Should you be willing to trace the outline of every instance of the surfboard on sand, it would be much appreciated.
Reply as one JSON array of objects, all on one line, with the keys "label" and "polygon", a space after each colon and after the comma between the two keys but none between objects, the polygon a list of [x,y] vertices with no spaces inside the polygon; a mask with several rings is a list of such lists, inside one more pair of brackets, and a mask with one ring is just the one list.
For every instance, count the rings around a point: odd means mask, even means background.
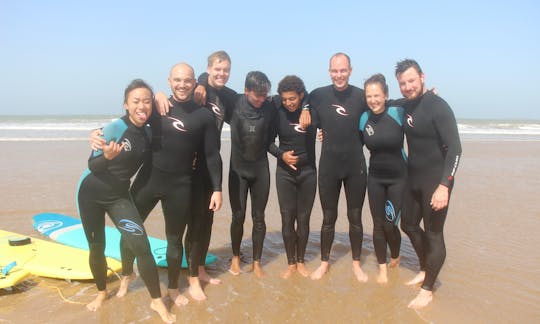
[{"label": "surfboard on sand", "polygon": [[[33,227],[41,233],[55,241],[70,246],[88,250],[88,245],[80,219],[65,215],[54,213],[41,213],[33,216]],[[105,230],[106,240],[106,246],[105,255],[112,258],[120,260],[121,259],[119,246],[121,234],[115,227],[106,226]],[[167,241],[149,236],[149,241],[152,252],[157,265],[161,267],[167,267],[166,254]],[[211,264],[217,260],[217,257],[209,252],[206,257],[205,264]],[[183,253],[182,267],[187,269],[187,263],[185,253]]]},{"label": "surfboard on sand", "polygon": [[[57,243],[26,236],[8,231],[0,230],[0,263],[3,267],[16,261],[16,265],[8,272],[8,276],[16,273],[15,270],[21,269],[33,275],[52,278],[76,280],[88,280],[93,278],[89,265],[89,252]],[[118,273],[121,269],[121,263],[117,260],[107,258],[107,266]],[[111,270],[108,275],[112,275]]]},{"label": "surfboard on sand", "polygon": [[16,261],[5,261],[10,259],[5,259],[1,253],[0,255],[0,288],[6,288],[14,286],[19,283],[25,280],[25,279],[32,274],[27,270],[23,269],[22,267],[18,265]]}]

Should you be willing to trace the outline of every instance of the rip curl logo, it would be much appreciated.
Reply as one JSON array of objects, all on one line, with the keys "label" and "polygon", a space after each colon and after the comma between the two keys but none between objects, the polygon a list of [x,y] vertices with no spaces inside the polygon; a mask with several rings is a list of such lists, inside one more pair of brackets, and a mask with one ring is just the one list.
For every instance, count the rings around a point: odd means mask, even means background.
[{"label": "rip curl logo", "polygon": [[223,115],[221,108],[217,105],[213,103],[209,103],[211,109],[214,114],[220,117],[224,116]]},{"label": "rip curl logo", "polygon": [[348,116],[348,114],[346,108],[342,106],[338,105],[332,104],[332,108],[333,107],[337,108],[335,109],[337,113],[343,116]]},{"label": "rip curl logo", "polygon": [[375,132],[371,125],[368,124],[365,129],[368,135],[370,136],[374,135]]},{"label": "rip curl logo", "polygon": [[62,221],[46,221],[38,224],[37,229],[40,233],[42,233],[58,228],[62,227],[63,223]]},{"label": "rip curl logo", "polygon": [[181,120],[168,116],[167,118],[173,121],[172,124],[173,127],[178,130],[182,132],[186,132],[187,131],[185,128],[184,124]]},{"label": "rip curl logo", "polygon": [[407,118],[406,119],[407,123],[409,126],[409,127],[413,128],[414,126],[414,122],[413,117],[409,114],[407,114]]},{"label": "rip curl logo", "polygon": [[144,233],[144,229],[140,226],[134,222],[130,220],[123,219],[119,221],[118,228],[126,232],[131,233],[135,235],[143,235]]},{"label": "rip curl logo", "polygon": [[300,124],[290,123],[288,124],[291,126],[293,126],[293,128],[296,132],[301,133],[306,133],[306,130],[302,128]]},{"label": "rip curl logo", "polygon": [[385,203],[385,209],[386,219],[390,222],[392,222],[396,219],[396,215],[394,207],[391,201],[387,200]]},{"label": "rip curl logo", "polygon": [[122,141],[122,144],[124,144],[124,151],[131,151],[132,149],[132,145],[129,140],[129,138],[128,140],[127,138]]}]

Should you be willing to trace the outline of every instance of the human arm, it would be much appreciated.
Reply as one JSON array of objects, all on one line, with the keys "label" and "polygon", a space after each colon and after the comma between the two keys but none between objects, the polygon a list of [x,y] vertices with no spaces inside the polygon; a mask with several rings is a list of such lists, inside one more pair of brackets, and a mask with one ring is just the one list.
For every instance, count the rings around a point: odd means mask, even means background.
[{"label": "human arm", "polygon": [[157,92],[154,96],[154,101],[156,109],[160,115],[164,116],[168,114],[170,109],[171,107],[172,109],[172,104],[169,100],[167,96],[162,92]]},{"label": "human arm", "polygon": [[102,129],[96,129],[91,132],[89,141],[92,150],[97,151],[102,150],[104,145],[106,144],[106,142],[103,136],[103,132]]}]

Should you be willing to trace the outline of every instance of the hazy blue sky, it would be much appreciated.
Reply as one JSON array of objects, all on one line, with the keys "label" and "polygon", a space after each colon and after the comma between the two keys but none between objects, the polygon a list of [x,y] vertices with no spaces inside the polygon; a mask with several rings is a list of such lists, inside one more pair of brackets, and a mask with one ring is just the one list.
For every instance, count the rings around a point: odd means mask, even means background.
[{"label": "hazy blue sky", "polygon": [[334,52],[343,51],[351,56],[353,68],[351,83],[363,88],[363,81],[373,73],[382,72],[389,82],[391,98],[400,96],[393,73],[394,64],[402,58],[415,58],[426,72],[427,85],[436,85],[441,96],[453,107],[457,118],[481,118],[540,119],[540,105],[536,99],[540,94],[540,2],[536,0],[493,1],[397,1],[280,1],[50,1],[0,0],[0,114],[122,114],[122,97],[125,86],[134,78],[142,78],[158,90],[169,92],[167,78],[170,67],[181,60],[192,64],[197,74],[205,70],[207,55],[216,50],[224,49],[232,56],[232,71],[229,87],[242,92],[244,77],[249,70],[260,70],[266,73],[273,83],[273,94],[280,79],[287,74],[295,74],[303,78],[309,90],[329,84],[328,61]]}]

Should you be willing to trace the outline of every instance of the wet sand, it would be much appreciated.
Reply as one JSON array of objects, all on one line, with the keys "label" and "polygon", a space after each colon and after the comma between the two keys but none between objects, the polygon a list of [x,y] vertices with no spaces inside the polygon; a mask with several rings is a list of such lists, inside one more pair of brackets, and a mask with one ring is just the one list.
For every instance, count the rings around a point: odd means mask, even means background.
[{"label": "wet sand", "polygon": [[[468,323],[536,322],[540,317],[540,258],[537,248],[540,244],[540,207],[536,203],[540,189],[540,141],[487,141],[464,139],[463,144],[464,154],[458,172],[445,230],[448,257],[437,282],[434,303],[419,312],[407,309],[407,304],[417,293],[419,287],[406,287],[403,282],[413,277],[418,268],[417,259],[407,237],[403,234],[401,268],[389,270],[389,284],[382,286],[376,283],[377,264],[372,245],[372,223],[366,199],[363,216],[364,232],[362,264],[370,279],[364,284],[356,282],[352,275],[347,223],[343,193],[341,197],[330,271],[321,281],[312,281],[297,275],[285,281],[278,276],[287,265],[281,234],[281,225],[273,175],[271,193],[266,212],[267,231],[262,262],[268,277],[260,280],[250,273],[248,264],[243,264],[244,273],[236,277],[227,272],[231,256],[229,232],[230,214],[226,184],[230,148],[228,140],[223,142],[222,155],[224,161],[224,206],[215,216],[210,251],[220,257],[219,261],[209,267],[209,272],[223,281],[223,285],[203,287],[209,299],[203,302],[190,301],[186,307],[171,307],[180,322],[238,322],[263,323],[303,322],[339,323],[343,322]],[[67,142],[0,142],[4,156],[0,161],[2,178],[0,214],[2,229],[39,237],[30,224],[33,214],[47,211],[76,215],[74,191],[89,154],[87,143],[80,141]],[[95,313],[88,312],[83,305],[94,298],[97,290],[92,282],[74,282],[34,277],[10,291],[0,289],[0,322],[5,323],[106,323],[161,323],[159,317],[149,309],[149,296],[141,280],[137,279],[128,295],[121,299],[111,297],[101,310]],[[317,197],[311,220],[311,230],[306,259],[308,268],[314,270],[319,264],[319,233],[322,215]],[[164,238],[161,210],[157,207],[146,223],[149,234]],[[242,249],[245,261],[251,262],[251,222],[247,216]],[[112,295],[118,287],[119,282],[113,278],[107,285]],[[184,292],[187,288],[186,272],[181,272],[180,287]],[[166,269],[159,269],[162,287],[166,282]],[[272,175],[276,161],[270,156]]]}]

